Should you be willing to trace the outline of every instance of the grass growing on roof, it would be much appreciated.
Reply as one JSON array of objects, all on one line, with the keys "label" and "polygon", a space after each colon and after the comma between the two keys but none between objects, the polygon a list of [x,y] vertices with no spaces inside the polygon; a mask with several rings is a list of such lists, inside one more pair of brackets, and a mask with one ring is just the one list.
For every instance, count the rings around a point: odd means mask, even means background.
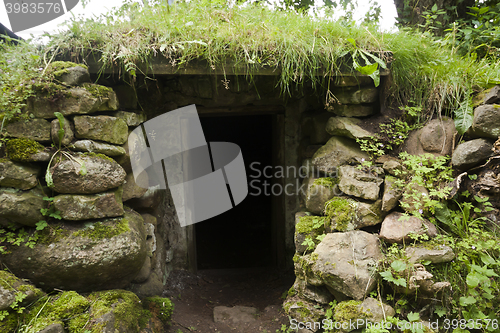
[{"label": "grass growing on roof", "polygon": [[498,63],[477,62],[473,59],[460,57],[452,50],[415,31],[402,31],[394,33],[382,33],[374,26],[362,26],[299,14],[292,11],[276,11],[254,4],[247,4],[228,8],[224,1],[202,1],[178,2],[170,7],[163,1],[144,7],[137,3],[127,4],[116,11],[114,15],[102,16],[98,19],[70,22],[70,32],[55,36],[50,47],[64,49],[73,54],[85,55],[92,51],[101,52],[104,66],[110,66],[117,61],[130,73],[135,74],[138,69],[137,64],[147,62],[150,57],[160,53],[168,59],[171,64],[180,68],[193,60],[204,60],[214,69],[228,63],[245,67],[249,76],[264,65],[275,69],[280,78],[279,85],[283,92],[290,93],[294,84],[303,84],[307,78],[314,84],[325,83],[324,78],[340,74],[340,59],[351,68],[353,63],[347,57],[357,48],[373,53],[388,51],[393,53],[392,71],[394,78],[394,95],[402,104],[413,103],[424,106],[427,111],[440,110],[446,105],[452,108],[464,106],[473,87],[486,85],[500,81],[500,67]]}]

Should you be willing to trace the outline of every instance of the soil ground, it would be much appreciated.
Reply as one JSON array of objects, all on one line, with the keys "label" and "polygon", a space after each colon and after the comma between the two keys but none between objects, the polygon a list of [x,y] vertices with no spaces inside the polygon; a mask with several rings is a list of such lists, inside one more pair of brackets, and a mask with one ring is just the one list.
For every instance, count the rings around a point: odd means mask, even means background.
[{"label": "soil ground", "polygon": [[[165,332],[170,333],[179,333],[196,332],[207,333],[211,332],[226,333],[274,333],[281,328],[282,323],[288,326],[289,321],[282,308],[283,301],[282,296],[292,285],[294,281],[293,271],[284,272],[268,268],[247,268],[249,269],[213,270],[200,270],[196,274],[185,271],[175,271],[170,274],[163,296],[171,299],[175,306],[172,318],[172,324]],[[241,306],[253,307],[258,309],[258,314],[252,322],[235,324],[231,321],[224,323],[214,323],[214,313],[215,306],[224,306],[228,307]]]}]

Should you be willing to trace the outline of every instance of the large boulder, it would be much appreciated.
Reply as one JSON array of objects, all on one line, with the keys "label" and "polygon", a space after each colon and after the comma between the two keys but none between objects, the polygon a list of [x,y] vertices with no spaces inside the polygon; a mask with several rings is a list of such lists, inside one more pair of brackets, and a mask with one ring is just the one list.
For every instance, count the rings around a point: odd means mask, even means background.
[{"label": "large boulder", "polygon": [[329,290],[334,294],[340,294],[358,300],[364,299],[373,289],[376,285],[376,279],[372,276],[374,268],[383,257],[378,236],[359,230],[342,233],[333,233],[327,234],[311,255],[312,258],[316,258],[311,268],[313,273],[320,278]]},{"label": "large boulder", "polygon": [[82,220],[97,219],[101,218],[122,216],[124,213],[122,199],[122,187],[120,187],[116,190],[92,195],[82,195],[66,194],[58,195],[54,198],[53,203],[56,210],[60,212],[61,217],[66,220],[70,220],[75,221]]},{"label": "large boulder", "polygon": [[374,201],[379,199],[380,186],[384,181],[381,176],[385,173],[382,168],[373,168],[368,172],[363,170],[359,170],[357,167],[346,165],[344,165],[339,168],[339,189],[346,194],[360,198]]},{"label": "large boulder", "polygon": [[36,189],[28,191],[22,191],[17,189],[7,188],[0,188],[0,225],[7,225],[10,223],[15,223],[32,227],[34,227],[38,221],[45,219],[41,213],[39,210],[47,207],[43,199],[43,193]]},{"label": "large boulder", "polygon": [[437,156],[442,156],[451,154],[455,135],[457,133],[453,119],[445,117],[441,119],[434,119],[430,121],[422,128],[410,133],[403,146],[403,151],[405,151],[412,155],[420,155],[426,153],[431,153]]},{"label": "large boulder", "polygon": [[17,276],[31,280],[34,284],[48,289],[52,288],[67,289],[79,291],[88,291],[115,288],[123,288],[133,280],[142,267],[146,257],[146,234],[144,229],[143,220],[139,214],[131,210],[127,210],[123,218],[114,218],[88,222],[78,228],[61,226],[53,237],[47,237],[44,242],[39,242],[32,248],[22,245],[17,247],[11,246],[9,254],[3,255],[2,261]]},{"label": "large boulder", "polygon": [[5,187],[20,188],[18,189],[26,190],[30,189],[34,187],[39,183],[37,178],[40,172],[40,167],[36,165],[27,164],[23,163],[17,163],[5,158],[0,160],[0,186]]},{"label": "large boulder", "polygon": [[394,212],[386,216],[382,224],[380,232],[380,238],[390,243],[401,243],[405,242],[407,243],[412,241],[411,235],[425,235],[429,238],[435,237],[437,234],[437,229],[434,224],[425,219],[412,216],[404,216],[404,214],[398,212]]},{"label": "large boulder", "polygon": [[126,151],[123,147],[96,141],[90,140],[78,140],[69,146],[68,148],[74,151],[95,153],[99,154],[103,154],[108,156],[115,157],[126,155]]},{"label": "large boulder", "polygon": [[111,111],[119,109],[116,95],[111,88],[93,84],[86,83],[79,87],[74,87],[67,89],[61,86],[55,93],[58,98],[54,98],[54,92],[50,93],[40,93],[29,101],[30,111],[38,118],[54,118],[54,112],[59,112],[65,116],[79,114],[88,114],[100,111]]},{"label": "large boulder", "polygon": [[51,134],[51,126],[50,122],[44,119],[31,119],[27,121],[22,120],[8,124],[5,129],[7,136],[17,138],[22,138],[34,140],[39,142],[43,142],[48,143],[51,139],[50,132]]},{"label": "large boulder", "polygon": [[312,156],[312,163],[315,169],[326,174],[335,174],[338,167],[352,161],[368,160],[369,156],[361,150],[359,146],[354,140],[343,137],[334,136]]},{"label": "large boulder", "polygon": [[457,146],[452,156],[452,165],[456,168],[462,170],[466,170],[471,168],[487,160],[493,153],[492,149],[494,144],[489,140],[485,139],[476,139],[469,141],[465,142]]},{"label": "large boulder", "polygon": [[120,145],[126,143],[128,136],[128,126],[124,120],[119,118],[108,116],[75,116],[74,120],[76,135],[77,138],[84,139],[98,140]]},{"label": "large boulder", "polygon": [[75,154],[72,159],[65,158],[59,163],[52,167],[51,171],[54,184],[54,190],[59,193],[86,194],[90,194],[102,192],[122,185],[125,179],[126,175],[125,171],[112,159],[104,155],[96,154]]},{"label": "large boulder", "polygon": [[348,117],[330,117],[326,125],[326,131],[330,134],[336,136],[340,136],[347,137],[353,139],[359,138],[360,139],[366,139],[374,136],[374,134],[366,130],[358,125],[362,122],[360,119]]}]

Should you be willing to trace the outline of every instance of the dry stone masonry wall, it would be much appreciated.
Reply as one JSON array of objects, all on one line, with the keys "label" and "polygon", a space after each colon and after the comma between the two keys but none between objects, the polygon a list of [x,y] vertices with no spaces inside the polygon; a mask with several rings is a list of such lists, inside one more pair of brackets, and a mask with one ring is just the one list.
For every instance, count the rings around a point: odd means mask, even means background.
[{"label": "dry stone masonry wall", "polygon": [[[351,323],[359,319],[363,324],[358,328],[364,328],[367,323],[379,323],[396,314],[393,308],[383,303],[379,293],[382,281],[379,273],[396,259],[385,255],[393,243],[401,250],[409,283],[404,286],[388,283],[391,289],[403,295],[410,295],[424,306],[451,294],[451,284],[446,281],[436,281],[428,266],[452,261],[456,258],[452,247],[431,241],[441,232],[433,222],[421,217],[427,210],[426,199],[433,195],[427,188],[413,184],[407,179],[405,162],[396,157],[384,155],[369,162],[370,156],[361,149],[356,139],[373,139],[379,135],[373,126],[374,122],[389,122],[383,115],[377,115],[377,111],[360,103],[375,101],[377,95],[372,88],[356,88],[357,92],[348,98],[341,93],[334,94],[342,106],[327,103],[327,112],[304,114],[302,132],[308,146],[304,150],[302,164],[309,170],[303,181],[305,191],[301,195],[301,210],[295,214],[295,250],[294,262],[296,279],[284,303],[284,308],[297,325],[302,323],[300,332],[323,332],[325,318],[338,324],[336,331],[352,331]],[[498,188],[498,141],[500,120],[497,103],[500,99],[500,87],[495,87],[476,97],[473,126],[466,135],[469,140],[460,142],[453,120],[445,117],[430,120],[425,124],[409,133],[405,143],[396,152],[405,152],[412,156],[449,156],[455,179],[441,184],[441,188],[450,187],[447,199],[466,190],[471,194],[488,199],[494,208],[489,212],[482,210],[489,218],[490,226],[496,227],[499,220],[497,192]],[[332,313],[327,314],[333,301],[337,303]],[[416,195],[404,196],[405,192]],[[421,214],[410,215],[416,211]]]}]

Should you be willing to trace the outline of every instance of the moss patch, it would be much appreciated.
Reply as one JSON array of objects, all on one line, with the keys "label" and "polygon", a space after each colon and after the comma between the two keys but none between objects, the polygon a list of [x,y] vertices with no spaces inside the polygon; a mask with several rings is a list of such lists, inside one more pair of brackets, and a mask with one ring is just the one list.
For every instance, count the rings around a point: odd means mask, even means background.
[{"label": "moss patch", "polygon": [[37,231],[38,235],[38,239],[36,243],[38,244],[49,245],[59,241],[61,239],[70,234],[69,233],[68,231],[63,229],[61,224],[57,224],[59,225],[52,225],[48,228],[44,228],[43,230],[39,231]]},{"label": "moss patch", "polygon": [[[296,225],[295,227],[296,233],[307,234],[308,234],[314,231],[320,234],[324,232],[324,226],[327,221],[328,221],[327,218],[318,216],[303,216]],[[315,226],[320,226],[316,228],[315,227]]]},{"label": "moss patch", "polygon": [[163,324],[169,324],[171,316],[173,312],[174,306],[170,299],[166,298],[162,298],[158,296],[153,296],[155,297],[150,297],[146,299],[147,306],[152,314],[159,318]]},{"label": "moss patch", "polygon": [[2,270],[1,272],[0,270],[0,286],[1,286],[5,289],[11,291],[15,290],[14,288],[14,284],[19,280],[17,277],[10,273]]},{"label": "moss patch", "polygon": [[[356,203],[352,200],[344,198],[337,197],[332,199],[325,203],[325,212],[327,216],[328,220],[332,222],[332,229],[333,227],[337,230],[343,232],[347,230],[348,225],[352,220],[355,216]],[[336,222],[334,227],[333,222]]]},{"label": "moss patch", "polygon": [[100,85],[87,83],[85,83],[81,86],[86,90],[94,97],[99,99],[104,98],[108,98],[110,93],[113,92],[112,88]]},{"label": "moss patch", "polygon": [[10,159],[14,161],[29,162],[31,155],[38,153],[44,150],[44,146],[36,141],[30,139],[22,138],[18,138],[16,139],[11,139],[6,143],[6,147],[7,155]]},{"label": "moss patch", "polygon": [[115,160],[108,156],[104,154],[100,153],[87,152],[85,153],[80,153],[80,155],[86,156],[99,158],[104,159],[111,162],[115,162]]},{"label": "moss patch", "polygon": [[76,237],[84,237],[89,238],[95,240],[108,239],[126,232],[130,231],[129,222],[126,218],[121,218],[115,224],[111,225],[107,225],[102,222],[98,222],[91,224],[87,227],[81,230],[74,232],[72,235]]},{"label": "moss patch", "polygon": [[360,318],[366,318],[367,314],[361,310],[359,306],[362,302],[360,301],[351,300],[349,301],[345,301],[338,304],[335,308],[333,317],[336,321],[341,322],[350,322],[355,321]]},{"label": "moss patch", "polygon": [[75,62],[60,61],[56,61],[49,64],[46,73],[52,74],[55,78],[59,78],[64,74],[65,74],[69,73],[68,68],[79,66],[87,70],[89,69],[86,65],[74,63]]},{"label": "moss patch", "polygon": [[[113,312],[115,316],[115,328],[119,330],[120,325],[128,331],[126,332],[139,332],[140,329],[145,327],[151,316],[151,313],[141,307],[139,298],[134,293],[123,290],[112,290],[110,291],[96,292],[89,295],[89,298],[92,303],[91,311],[93,319],[99,318],[110,312]],[[96,327],[92,327],[91,333],[100,333],[101,331],[97,324]]]},{"label": "moss patch", "polygon": [[33,323],[32,329],[28,332],[37,332],[52,324],[58,323],[64,326],[64,321],[79,315],[87,310],[91,303],[84,297],[73,291],[68,291],[57,295],[40,298],[35,306],[30,311],[25,319],[25,321]]},{"label": "moss patch", "polygon": [[83,313],[74,317],[69,320],[68,327],[69,333],[80,333],[85,332],[85,328],[89,325],[90,319],[90,314],[88,313]]},{"label": "moss patch", "polygon": [[13,333],[17,331],[18,321],[18,315],[15,313],[10,313],[7,317],[0,321],[0,332],[5,333]]},{"label": "moss patch", "polygon": [[327,187],[332,188],[339,183],[339,180],[336,176],[335,178],[331,177],[326,177],[322,178],[318,178],[313,181],[313,185],[319,185]]}]

